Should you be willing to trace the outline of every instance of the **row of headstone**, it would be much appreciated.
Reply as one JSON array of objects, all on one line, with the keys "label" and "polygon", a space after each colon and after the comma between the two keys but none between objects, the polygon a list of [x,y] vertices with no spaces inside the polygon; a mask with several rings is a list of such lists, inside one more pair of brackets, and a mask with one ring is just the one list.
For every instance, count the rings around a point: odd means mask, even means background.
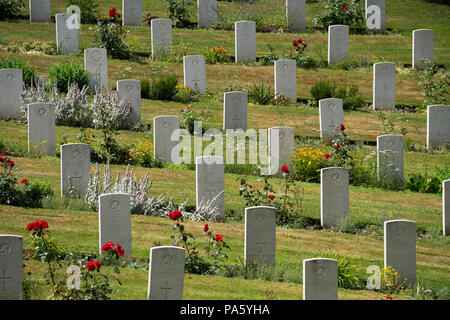
[{"label": "row of headstone", "polygon": [[[159,246],[150,249],[148,289],[148,300],[183,300],[185,253],[185,248],[170,246]],[[416,222],[407,220],[391,220],[384,222],[384,267],[393,267],[398,274],[398,280],[410,286],[416,282]],[[254,263],[259,263],[271,266],[275,265],[276,240],[275,219],[275,209],[271,207],[251,207],[245,209],[245,233],[244,248],[245,264]],[[109,241],[120,244],[125,251],[124,256],[131,257],[131,227],[130,198],[129,194],[116,193],[99,196],[99,250],[101,254],[101,247]],[[0,300],[18,300],[22,297],[23,240],[22,236],[4,234],[0,236]],[[338,300],[338,260],[323,258],[315,258],[303,260],[303,300]]]}]

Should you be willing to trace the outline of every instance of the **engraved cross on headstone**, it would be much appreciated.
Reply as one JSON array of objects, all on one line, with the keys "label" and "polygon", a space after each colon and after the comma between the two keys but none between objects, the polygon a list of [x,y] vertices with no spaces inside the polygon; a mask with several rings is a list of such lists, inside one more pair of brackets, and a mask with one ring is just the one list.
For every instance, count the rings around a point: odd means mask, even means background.
[{"label": "engraved cross on headstone", "polygon": [[73,176],[68,176],[68,181],[71,186],[79,193],[80,192],[79,188],[81,184],[81,181],[82,177],[83,176],[79,175],[78,170],[75,170]]},{"label": "engraved cross on headstone", "polygon": [[165,283],[165,287],[161,287],[161,290],[164,290],[165,294],[164,292],[164,299],[167,300],[167,296],[168,290],[169,290],[173,289],[168,287],[168,282],[166,279]]},{"label": "engraved cross on headstone", "polygon": [[200,79],[197,79],[197,74],[194,79],[192,79],[193,84],[194,82],[195,89],[193,90],[197,91],[199,90],[198,85],[198,81],[199,83]]},{"label": "engraved cross on headstone", "polygon": [[97,85],[101,85],[100,84],[101,71],[98,69],[95,71],[97,72],[92,75],[95,77],[95,81]]},{"label": "engraved cross on headstone", "polygon": [[3,274],[1,278],[0,279],[1,281],[2,279],[2,290],[5,290],[6,288],[6,280],[11,280],[11,278],[7,277],[6,276],[6,271],[3,271]]},{"label": "engraved cross on headstone", "polygon": [[68,40],[66,41],[73,39],[69,37],[69,33],[67,30],[66,35],[67,36],[63,39]]}]

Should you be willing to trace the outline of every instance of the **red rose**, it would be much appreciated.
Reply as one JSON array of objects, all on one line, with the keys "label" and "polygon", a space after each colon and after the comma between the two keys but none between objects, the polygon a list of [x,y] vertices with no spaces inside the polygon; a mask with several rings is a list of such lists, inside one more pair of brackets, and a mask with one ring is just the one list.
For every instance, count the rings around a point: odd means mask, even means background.
[{"label": "red rose", "polygon": [[121,246],[120,243],[117,243],[116,247],[116,251],[119,256],[123,256],[124,252],[124,250]]},{"label": "red rose", "polygon": [[340,130],[343,131],[345,130],[345,127],[342,123],[340,126]]},{"label": "red rose", "polygon": [[298,38],[298,42],[299,44],[303,42],[304,41],[300,38],[299,40]]},{"label": "red rose", "polygon": [[[9,164],[11,168],[14,167],[14,162],[13,161],[9,161]],[[9,159],[8,158],[8,160],[9,160]]]},{"label": "red rose", "polygon": [[114,249],[114,243],[110,241],[108,242],[104,245],[102,246],[101,250],[104,251],[108,251],[112,249]]},{"label": "red rose", "polygon": [[348,7],[346,5],[344,8],[344,11],[347,11],[348,9]]},{"label": "red rose", "polygon": [[293,41],[293,46],[296,47],[298,46],[296,45],[298,45],[296,40]]},{"label": "red rose", "polygon": [[30,231],[34,228],[33,227],[34,223],[29,223],[27,226],[27,230]]},{"label": "red rose", "polygon": [[44,220],[42,220],[37,223],[39,223],[39,227],[40,229],[44,229],[48,228],[48,223]]},{"label": "red rose", "polygon": [[95,263],[93,261],[89,261],[86,265],[86,269],[89,271],[95,271],[96,267]]},{"label": "red rose", "polygon": [[119,12],[117,15],[117,16],[119,19],[121,15],[120,14]]},{"label": "red rose", "polygon": [[386,300],[392,300],[392,297],[390,296],[386,296]]},{"label": "red rose", "polygon": [[204,228],[204,232],[207,232],[209,229],[208,224],[205,224]]},{"label": "red rose", "polygon": [[40,228],[40,223],[36,221],[36,222],[31,223],[33,224],[32,228],[34,229],[32,230],[38,231]]},{"label": "red rose", "polygon": [[101,17],[100,15],[98,19],[101,19]]},{"label": "red rose", "polygon": [[0,157],[0,161],[3,162],[4,161],[3,157]]},{"label": "red rose", "polygon": [[95,261],[94,262],[95,267],[99,270],[102,266],[102,264],[98,261],[97,260]]},{"label": "red rose", "polygon": [[307,44],[305,42],[302,46],[304,47],[302,48],[306,48],[307,46]]},{"label": "red rose", "polygon": [[214,239],[218,242],[221,242],[223,237],[223,235],[219,234],[217,236],[216,234],[216,239]]},{"label": "red rose", "polygon": [[21,181],[21,183],[24,183],[28,181],[27,178],[23,178]]},{"label": "red rose", "polygon": [[177,220],[182,216],[182,213],[178,210],[175,211],[170,213],[169,215],[169,219],[176,221]]},{"label": "red rose", "polygon": [[335,149],[339,149],[341,145],[339,144],[338,144],[334,146]]},{"label": "red rose", "polygon": [[275,197],[272,195],[271,195],[267,197],[271,200],[274,200]]},{"label": "red rose", "polygon": [[283,174],[284,173],[289,173],[288,167],[285,165],[284,165],[281,170]]},{"label": "red rose", "polygon": [[4,152],[1,153],[2,156],[6,155],[8,155]]},{"label": "red rose", "polygon": [[328,160],[330,157],[330,153],[329,155],[328,153],[323,156]]}]

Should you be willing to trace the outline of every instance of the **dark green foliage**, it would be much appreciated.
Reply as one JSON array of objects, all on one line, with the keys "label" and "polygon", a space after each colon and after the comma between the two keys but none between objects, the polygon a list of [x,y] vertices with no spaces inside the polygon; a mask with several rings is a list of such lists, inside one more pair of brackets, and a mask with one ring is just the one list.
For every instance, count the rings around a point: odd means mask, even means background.
[{"label": "dark green foliage", "polygon": [[178,91],[177,87],[178,79],[176,75],[163,75],[153,79],[149,86],[148,95],[149,99],[158,100],[173,100]]},{"label": "dark green foliage", "polygon": [[50,73],[50,79],[52,82],[56,82],[59,92],[67,93],[69,85],[72,83],[76,83],[80,89],[88,85],[88,76],[87,72],[81,64],[74,63],[71,61],[68,63],[62,62],[58,65],[54,66],[53,67]]},{"label": "dark green foliage", "polygon": [[173,22],[173,26],[181,28],[190,26],[191,22],[190,21],[189,7],[192,3],[192,0],[164,0],[167,4],[168,7],[169,17]]},{"label": "dark green foliage", "polygon": [[322,1],[326,3],[325,7],[328,11],[320,14],[313,19],[313,23],[320,24],[327,28],[332,25],[346,25],[350,26],[354,25],[358,25],[364,21],[364,1],[360,0],[338,0],[328,1]]},{"label": "dark green foliage", "polygon": [[30,66],[29,62],[21,60],[22,59],[18,57],[16,58],[12,58],[6,57],[1,59],[0,62],[0,69],[18,69],[22,70],[23,76],[23,81],[27,86],[31,85],[33,80],[36,76],[36,70],[31,66]]},{"label": "dark green foliage", "polygon": [[274,97],[274,92],[272,88],[268,85],[267,87],[264,83],[264,82],[259,83],[261,84],[252,84],[248,89],[248,94],[250,99],[254,102],[261,105],[266,105],[270,103]]},{"label": "dark green foliage", "polygon": [[33,208],[42,208],[42,200],[47,197],[53,194],[50,183],[45,183],[37,181],[37,182],[25,182],[24,193],[22,199],[22,203],[19,205]]},{"label": "dark green foliage", "polygon": [[149,80],[143,79],[145,80],[141,80],[141,98],[144,99],[150,99],[149,94],[150,88],[150,84]]},{"label": "dark green foliage", "polygon": [[323,80],[321,79],[314,84],[310,89],[310,93],[313,99],[310,103],[313,106],[317,107],[319,100],[329,98],[339,98],[343,100],[343,110],[355,109],[359,108],[366,105],[366,104],[359,92],[359,88],[353,83],[348,89],[344,87],[338,87],[333,83],[328,80]]},{"label": "dark green foliage", "polygon": [[97,25],[94,30],[95,37],[93,45],[99,48],[105,48],[112,58],[119,59],[131,59],[131,52],[129,48],[125,43],[126,33],[121,24],[121,22],[118,18],[114,16],[115,17],[103,17],[100,19],[98,19]]},{"label": "dark green foliage", "polygon": [[405,188],[410,190],[414,192],[427,193],[442,193],[442,181],[450,179],[450,168],[446,167],[440,168],[435,166],[435,175],[429,174],[414,174],[410,175],[408,180],[405,183]]},{"label": "dark green foliage", "polygon": [[17,182],[16,178],[10,175],[6,174],[0,174],[0,204],[5,204],[12,205],[16,204],[19,197],[19,193],[18,190],[16,190],[15,186]]},{"label": "dark green foliage", "polygon": [[0,21],[8,19],[15,19],[19,17],[20,13],[22,7],[25,7],[25,4],[23,0],[0,0]]}]

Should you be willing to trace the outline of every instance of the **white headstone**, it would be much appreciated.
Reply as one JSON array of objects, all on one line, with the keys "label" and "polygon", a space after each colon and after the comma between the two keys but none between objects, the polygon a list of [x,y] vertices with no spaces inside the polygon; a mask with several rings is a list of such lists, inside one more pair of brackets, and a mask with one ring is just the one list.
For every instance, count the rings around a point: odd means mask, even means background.
[{"label": "white headstone", "polygon": [[88,73],[89,81],[89,85],[91,89],[95,92],[96,88],[108,89],[108,78],[107,55],[107,50],[103,48],[88,48],[84,50],[84,64],[85,68]]},{"label": "white headstone", "polygon": [[198,208],[203,200],[203,204],[213,199],[220,194],[221,194],[217,199],[216,204],[219,214],[218,218],[225,219],[225,198],[224,191],[225,187],[224,182],[224,158],[216,156],[204,156],[196,158],[196,205]]},{"label": "white headstone", "polygon": [[385,0],[365,0],[365,9],[366,27],[366,31],[373,33],[380,33],[385,32],[386,26]]},{"label": "white headstone", "polygon": [[170,52],[172,45],[172,19],[152,19],[151,22],[151,29],[152,51],[152,58],[155,59],[159,57],[157,56],[162,56],[166,55]]},{"label": "white headstone", "polygon": [[325,258],[315,258],[303,260],[303,300],[338,300],[338,264],[337,260]]},{"label": "white headstone", "polygon": [[403,183],[404,177],[403,150],[403,135],[382,135],[377,137],[377,164],[378,176],[382,181],[386,182],[399,183]]},{"label": "white headstone", "polygon": [[131,105],[131,108],[129,116],[126,122],[127,127],[132,127],[137,124],[141,123],[141,81],[137,80],[118,80],[116,85],[118,94],[120,100],[125,99],[129,101]]},{"label": "white headstone", "polygon": [[278,97],[282,96],[290,100],[295,103],[297,100],[296,61],[292,59],[281,59],[274,62],[275,93],[275,96]]},{"label": "white headstone", "polygon": [[426,59],[430,60],[433,65],[434,61],[434,31],[431,29],[420,29],[416,30],[413,30],[412,43],[413,41],[412,48],[412,68],[424,69],[424,64],[422,59]]},{"label": "white headstone", "polygon": [[384,222],[384,267],[386,268],[392,266],[399,275],[398,280],[402,282],[404,281],[410,284],[414,284],[416,280],[416,224],[414,221],[404,220],[392,220]]},{"label": "white headstone", "polygon": [[90,175],[90,147],[88,144],[80,143],[75,143],[73,144],[65,144],[60,146],[61,162],[61,195],[71,195],[69,186],[69,182],[73,189],[72,191],[73,195],[84,198],[88,187]]},{"label": "white headstone", "polygon": [[0,119],[13,119],[20,120],[24,114],[21,110],[21,95],[24,87],[23,81],[22,70],[16,69],[0,69]]},{"label": "white headstone", "polygon": [[50,0],[29,0],[30,20],[32,22],[51,22]]},{"label": "white headstone", "polygon": [[206,93],[206,77],[205,60],[205,56],[201,55],[189,55],[183,57],[184,79],[184,86],[196,92]]},{"label": "white headstone", "polygon": [[236,91],[230,92],[224,92],[224,100],[223,123],[223,130],[230,129],[241,129],[245,132],[247,129],[247,117],[248,95],[246,92]]},{"label": "white headstone", "polygon": [[301,31],[306,29],[306,13],[305,0],[286,0],[286,13],[288,29],[290,32]]},{"label": "white headstone", "polygon": [[245,209],[245,230],[244,255],[245,263],[254,262],[273,266],[275,265],[276,245],[276,236],[275,207],[257,206],[255,207],[250,207]]},{"label": "white headstone", "polygon": [[172,162],[176,159],[172,159],[172,151],[179,142],[179,134],[174,133],[174,131],[180,129],[180,121],[178,117],[174,116],[158,116],[153,118],[154,157],[167,162]]},{"label": "white headstone", "polygon": [[342,222],[349,214],[349,172],[347,168],[335,167],[321,168],[321,178],[320,182],[321,186],[321,226],[328,227],[335,226]]},{"label": "white headstone", "polygon": [[450,144],[450,105],[432,105],[427,107],[427,145],[428,149],[437,148],[447,145],[449,148]]},{"label": "white headstone", "polygon": [[382,62],[384,63],[375,63],[373,66],[373,106],[374,110],[395,110],[396,90],[396,76],[395,63]]},{"label": "white headstone", "polygon": [[31,104],[28,104],[28,152],[36,152],[53,156],[57,155],[56,154],[55,123],[55,105],[42,103],[35,103]]},{"label": "white headstone", "polygon": [[183,298],[184,272],[185,258],[185,249],[183,248],[171,246],[159,246],[150,249],[149,275],[148,288],[148,300],[182,300]]},{"label": "white headstone", "polygon": [[340,131],[340,125],[344,123],[343,104],[343,100],[339,98],[328,98],[319,100],[319,107],[320,129],[320,138],[326,140],[331,140],[337,137]]},{"label": "white headstone", "polygon": [[442,182],[442,204],[443,210],[442,214],[443,218],[443,232],[444,236],[446,236],[450,235],[450,179]]},{"label": "white headstone", "polygon": [[22,259],[23,251],[23,237],[18,235],[4,234],[0,234],[0,300],[21,300],[22,292],[23,257]]},{"label": "white headstone", "polygon": [[256,23],[253,21],[239,21],[235,23],[235,51],[236,63],[245,62],[256,62]]},{"label": "white headstone", "polygon": [[346,25],[333,25],[328,27],[328,64],[334,64],[348,60],[349,46],[349,27]]},{"label": "white headstone", "polygon": [[110,241],[117,245],[118,242],[124,250],[124,257],[132,257],[131,222],[131,196],[127,193],[111,193],[109,194],[104,194],[99,196],[99,243],[100,253],[103,245]]},{"label": "white headstone", "polygon": [[[292,157],[294,145],[294,128],[290,127],[279,126],[277,127],[268,128],[269,146],[270,157],[269,161],[271,173],[276,177],[283,177],[281,170],[285,164],[288,168],[290,173],[293,173],[293,165],[291,157]],[[275,159],[277,156],[278,152],[278,165],[276,165],[277,161]],[[279,148],[277,148],[277,140]],[[278,139],[276,138],[278,133]]]},{"label": "white headstone", "polygon": [[203,28],[215,25],[217,24],[218,15],[217,10],[217,0],[197,0],[198,20],[198,24],[199,28]]},{"label": "white headstone", "polygon": [[78,53],[79,49],[78,36],[78,29],[74,27],[71,23],[71,19],[73,19],[72,14],[66,13],[62,13],[60,14],[56,14],[56,33],[57,51],[62,54],[67,54]]},{"label": "white headstone", "polygon": [[122,0],[122,25],[127,26],[125,25],[132,26],[137,26],[141,25],[142,21],[142,19],[143,5],[142,0]]}]

